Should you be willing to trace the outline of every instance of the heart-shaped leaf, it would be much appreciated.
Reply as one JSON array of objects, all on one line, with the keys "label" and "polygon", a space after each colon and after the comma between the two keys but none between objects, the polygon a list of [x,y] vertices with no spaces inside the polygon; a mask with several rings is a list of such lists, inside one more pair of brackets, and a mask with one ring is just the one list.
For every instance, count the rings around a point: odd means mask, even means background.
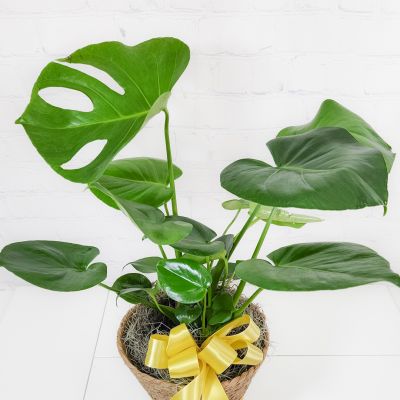
[{"label": "heart-shaped leaf", "polygon": [[152,285],[150,281],[143,275],[136,273],[128,273],[118,278],[113,284],[112,289],[118,293],[120,297],[121,297],[128,302],[133,304],[144,303],[148,302],[149,299],[145,289],[151,289]]},{"label": "heart-shaped leaf", "polygon": [[198,304],[190,304],[192,305],[184,304],[179,304],[177,308],[176,306],[175,312],[175,316],[178,320],[180,323],[189,324],[195,321],[199,318],[202,313],[202,309],[200,305]]},{"label": "heart-shaped leaf", "polygon": [[241,262],[236,269],[236,273],[241,279],[264,289],[286,291],[300,291],[333,290],[352,287],[380,281],[388,281],[400,286],[400,276],[391,271],[389,263],[374,251],[364,246],[351,243],[307,243],[288,246],[277,250],[268,255],[268,258],[274,262],[274,267],[270,262],[256,259]]},{"label": "heart-shaped leaf", "polygon": [[282,130],[278,133],[278,136],[286,136],[302,134],[317,128],[330,127],[339,127],[345,129],[360,143],[376,149],[380,151],[385,159],[389,172],[391,168],[395,157],[390,147],[376,132],[371,126],[360,117],[335,101],[328,99],[323,102],[316,116],[310,123],[300,126],[289,127]]},{"label": "heart-shaped leaf", "polygon": [[99,250],[95,247],[69,243],[53,241],[28,241],[9,244],[0,252],[0,265],[4,266],[6,269],[28,282],[43,288],[56,291],[77,291],[87,289],[96,285],[103,281],[107,275],[107,268],[105,264],[99,262],[91,264],[94,258],[99,254]]},{"label": "heart-shaped leaf", "polygon": [[196,303],[202,300],[211,284],[211,273],[203,266],[195,261],[181,258],[182,259],[170,260],[162,260],[157,264],[158,281],[160,285],[170,298],[181,303],[188,304]]},{"label": "heart-shaped leaf", "polygon": [[134,268],[140,272],[145,273],[156,273],[157,271],[156,267],[158,263],[158,262],[162,260],[162,258],[158,257],[145,257],[147,258],[140,259],[129,263],[129,265],[133,266]]},{"label": "heart-shaped leaf", "polygon": [[181,240],[189,235],[193,228],[191,224],[178,220],[175,221],[165,217],[163,213],[158,209],[148,205],[126,200],[113,195],[113,194],[100,185],[95,183],[91,185],[101,191],[111,198],[118,206],[145,235],[148,238],[158,245],[165,245],[175,243]]},{"label": "heart-shaped leaf", "polygon": [[221,174],[221,183],[224,188],[237,196],[256,203],[269,206],[329,210],[359,209],[367,206],[386,205],[388,196],[387,189],[387,168],[381,153],[377,150],[360,144],[345,130],[341,128],[320,128],[304,134],[277,138],[269,142],[268,146],[277,166],[274,167],[262,161],[247,159],[237,161],[225,168]]},{"label": "heart-shaped leaf", "polygon": [[193,228],[189,235],[182,240],[173,244],[172,247],[182,252],[197,256],[208,256],[223,255],[225,251],[225,239],[212,241],[216,236],[215,232],[203,224],[190,218],[179,216],[171,216],[166,218],[168,221],[179,222],[190,224]]},{"label": "heart-shaped leaf", "polygon": [[[166,161],[152,158],[131,158],[120,160],[112,161],[107,167],[104,173],[97,183],[114,195],[125,200],[131,200],[140,203],[158,207],[171,199],[173,193],[169,186],[169,179],[168,166]],[[119,208],[111,197],[99,190],[94,186],[90,185],[91,191],[102,201],[106,204],[114,208]],[[178,167],[174,166],[174,179],[178,178],[182,175],[182,171]]]},{"label": "heart-shaped leaf", "polygon": [[[149,119],[165,108],[172,88],[187,66],[190,56],[189,48],[182,42],[173,38],[156,38],[131,47],[118,42],[107,42],[91,45],[78,50],[66,58],[58,61],[73,64],[86,64],[99,69],[111,76],[124,89],[122,95],[88,74],[58,62],[52,62],[43,69],[33,88],[29,105],[17,122],[23,125],[33,144],[49,165],[58,173],[67,179],[78,182],[92,182],[100,178],[108,164],[123,147],[136,135]],[[79,91],[89,97],[93,104],[93,110],[89,112],[63,109],[55,107],[44,101],[40,95],[41,90],[50,87],[63,87]],[[67,169],[62,166],[68,162],[86,145],[97,140],[107,140],[106,144],[97,157],[86,166],[76,169]]]},{"label": "heart-shaped leaf", "polygon": [[211,310],[208,321],[210,325],[222,324],[227,322],[231,319],[234,310],[233,299],[231,295],[227,293],[222,293],[215,296],[212,301]]}]

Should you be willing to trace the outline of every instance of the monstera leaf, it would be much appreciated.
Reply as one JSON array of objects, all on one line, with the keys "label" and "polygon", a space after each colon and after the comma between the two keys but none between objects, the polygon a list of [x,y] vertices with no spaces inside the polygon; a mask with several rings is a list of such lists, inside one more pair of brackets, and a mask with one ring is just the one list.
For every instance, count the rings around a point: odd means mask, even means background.
[{"label": "monstera leaf", "polygon": [[392,152],[390,147],[375,131],[371,126],[360,117],[333,100],[325,100],[322,104],[316,116],[310,123],[300,126],[289,127],[282,130],[278,133],[278,136],[286,136],[302,134],[317,128],[330,127],[339,127],[345,129],[360,143],[379,150],[382,154],[387,165],[388,171],[391,169],[395,156]]},{"label": "monstera leaf", "polygon": [[182,222],[193,226],[193,228],[189,235],[182,240],[173,244],[171,246],[182,252],[197,256],[211,256],[223,254],[225,251],[225,244],[226,240],[230,239],[230,235],[226,238],[223,237],[213,241],[216,236],[215,232],[203,224],[190,218],[179,216],[171,216],[167,217],[167,221],[176,222]]},{"label": "monstera leaf", "polygon": [[260,204],[269,206],[329,210],[359,209],[367,206],[386,205],[388,196],[387,189],[387,171],[385,162],[380,151],[360,144],[345,130],[341,128],[319,128],[305,134],[281,137],[272,140],[267,144],[276,164],[274,167],[262,161],[247,159],[237,161],[225,168],[221,174],[221,184],[225,189],[242,198]]},{"label": "monstera leaf", "polygon": [[28,241],[9,244],[0,252],[0,265],[4,266],[6,269],[28,282],[43,288],[56,291],[77,291],[87,289],[96,285],[103,281],[106,277],[107,273],[107,268],[105,264],[99,262],[91,264],[94,258],[99,254],[99,250],[95,247],[55,241]]},{"label": "monstera leaf", "polygon": [[[123,199],[158,207],[171,199],[173,193],[169,185],[169,175],[167,162],[162,160],[149,158],[131,158],[129,159],[117,160],[110,163],[102,176],[96,183],[106,189],[114,195]],[[104,192],[99,190],[95,186],[90,185],[91,191],[101,200],[106,204],[114,208],[118,208],[117,204],[108,196]],[[178,168],[174,166],[174,179],[178,178],[182,175],[182,171]]]},{"label": "monstera leaf", "polygon": [[174,260],[161,260],[157,266],[158,281],[160,285],[170,298],[181,303],[188,304],[193,304],[202,300],[206,294],[212,280],[210,272],[202,265],[195,261],[182,258]]},{"label": "monstera leaf", "polygon": [[[140,130],[149,119],[165,108],[172,88],[187,66],[190,56],[188,47],[182,42],[173,38],[156,38],[131,47],[118,42],[107,42],[88,46],[78,50],[66,58],[58,61],[73,64],[85,64],[98,68],[111,76],[125,90],[122,96],[95,78],[69,66],[53,61],[44,68],[34,86],[29,105],[17,122],[23,125],[32,142],[47,163],[58,173],[68,180],[79,182],[91,182],[97,180],[114,157]],[[51,105],[42,99],[39,91],[51,87],[62,87],[79,91],[89,97],[93,104],[93,110],[89,112],[63,109]],[[72,159],[85,145],[98,140],[106,140],[106,144],[96,158],[87,165],[77,169],[67,169],[62,166]]]},{"label": "monstera leaf", "polygon": [[151,206],[123,199],[114,195],[96,182],[91,186],[108,196],[117,204],[119,209],[124,212],[133,223],[143,232],[145,236],[158,245],[166,245],[178,242],[188,236],[193,229],[192,225],[186,222],[177,220],[176,221],[166,218],[160,210]]},{"label": "monstera leaf", "polygon": [[[300,228],[309,223],[321,222],[323,220],[317,217],[300,214],[291,213],[283,209],[266,206],[261,206],[257,208],[255,216],[259,219],[264,221],[268,221],[271,215],[272,210],[274,210],[271,223],[275,225],[296,228]],[[250,215],[258,204],[241,199],[232,199],[222,203],[223,208],[229,210],[237,210],[248,209]]]},{"label": "monstera leaf", "polygon": [[241,262],[236,268],[236,274],[243,280],[265,289],[284,291],[306,291],[342,289],[380,281],[387,281],[400,286],[400,276],[391,271],[389,263],[375,252],[367,247],[351,243],[307,243],[288,246],[277,250],[267,256],[276,266],[267,261],[256,259]]}]

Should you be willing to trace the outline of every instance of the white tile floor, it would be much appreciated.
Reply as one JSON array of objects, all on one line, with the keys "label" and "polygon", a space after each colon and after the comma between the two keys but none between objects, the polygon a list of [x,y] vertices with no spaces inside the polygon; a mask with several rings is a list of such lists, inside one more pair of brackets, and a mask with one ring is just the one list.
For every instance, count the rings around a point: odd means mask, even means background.
[{"label": "white tile floor", "polygon": [[[298,400],[376,400],[398,400],[400,365],[400,291],[382,283],[354,289],[334,292],[296,294],[265,292],[261,302],[268,317],[272,341],[270,355],[253,382],[245,399]],[[79,293],[52,293],[28,286],[0,289],[0,400],[111,400],[144,400],[149,398],[119,358],[115,345],[116,330],[121,318],[129,306],[121,300],[116,308],[114,296],[99,288]]]}]

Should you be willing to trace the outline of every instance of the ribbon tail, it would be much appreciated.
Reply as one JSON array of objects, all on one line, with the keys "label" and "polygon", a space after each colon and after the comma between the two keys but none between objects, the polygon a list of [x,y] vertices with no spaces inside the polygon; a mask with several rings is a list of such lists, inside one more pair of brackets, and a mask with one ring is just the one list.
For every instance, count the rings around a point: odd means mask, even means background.
[{"label": "ribbon tail", "polygon": [[211,368],[208,368],[206,379],[205,387],[204,388],[202,400],[229,400],[225,392],[223,387],[216,374]]}]

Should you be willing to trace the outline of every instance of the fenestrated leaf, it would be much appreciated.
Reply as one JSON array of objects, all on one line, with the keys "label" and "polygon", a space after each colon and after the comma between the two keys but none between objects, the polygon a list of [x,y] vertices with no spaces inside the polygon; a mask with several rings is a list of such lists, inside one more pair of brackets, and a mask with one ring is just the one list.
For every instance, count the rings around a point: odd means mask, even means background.
[{"label": "fenestrated leaf", "polygon": [[224,188],[237,196],[256,203],[269,206],[329,210],[359,209],[367,206],[386,205],[388,196],[387,189],[387,172],[386,165],[381,153],[377,150],[360,144],[345,130],[341,128],[319,128],[305,134],[281,137],[274,139],[267,143],[277,166],[274,167],[262,161],[247,159],[236,161],[224,169],[221,174],[221,183]]},{"label": "fenestrated leaf", "polygon": [[145,257],[147,258],[140,259],[129,263],[129,265],[133,266],[134,268],[140,272],[145,273],[156,273],[157,269],[156,268],[158,262],[163,259],[159,257]]},{"label": "fenestrated leaf", "polygon": [[166,218],[160,210],[152,206],[122,199],[114,195],[99,184],[95,183],[92,185],[107,195],[111,197],[118,206],[145,235],[148,238],[157,244],[162,245],[176,243],[189,235],[193,228],[191,224],[178,220],[174,221]]},{"label": "fenestrated leaf", "polygon": [[[168,166],[166,161],[152,158],[131,158],[113,161],[108,165],[105,171],[97,183],[106,189],[114,195],[120,198],[158,207],[172,198],[172,191],[169,185],[169,181]],[[95,186],[90,185],[90,188],[94,195],[108,205],[114,208],[118,208],[114,201],[102,191],[98,190]],[[174,166],[174,178],[177,179],[182,175],[182,171],[178,167]]]},{"label": "fenestrated leaf", "polygon": [[202,312],[202,307],[198,304],[179,304],[179,305],[175,310],[175,316],[178,320],[180,323],[189,324],[197,320],[200,316]]},{"label": "fenestrated leaf", "polygon": [[358,142],[376,149],[380,151],[385,159],[389,172],[391,168],[395,157],[390,147],[376,132],[369,124],[360,117],[337,102],[329,99],[324,101],[314,119],[309,123],[304,125],[285,128],[278,133],[278,136],[285,136],[296,135],[308,132],[316,128],[331,127],[338,127],[346,129]]},{"label": "fenestrated leaf", "polygon": [[231,295],[227,293],[222,293],[215,296],[212,301],[211,310],[208,321],[210,325],[222,324],[228,322],[231,318],[234,310],[233,299]]},{"label": "fenestrated leaf", "polygon": [[196,303],[202,300],[206,294],[208,288],[211,284],[211,274],[204,266],[192,260],[181,258],[182,259],[170,260],[162,260],[157,264],[158,281],[160,285],[170,298],[181,303],[188,304]]},{"label": "fenestrated leaf", "polygon": [[241,262],[236,269],[236,274],[245,281],[265,289],[285,291],[300,291],[333,290],[352,287],[380,281],[388,281],[400,286],[400,276],[391,271],[389,263],[374,251],[364,246],[351,243],[329,243],[311,243],[297,244],[281,248],[268,255],[269,259],[274,262],[275,266],[267,261],[256,259]]},{"label": "fenestrated leaf", "polygon": [[144,303],[148,302],[149,299],[145,289],[151,289],[152,285],[150,281],[144,275],[136,273],[128,273],[118,278],[114,283],[112,287],[119,295],[122,298],[128,302],[133,304]]},{"label": "fenestrated leaf", "polygon": [[[190,56],[189,48],[182,42],[173,38],[155,38],[134,46],[127,46],[118,42],[106,42],[87,46],[76,51],[68,57],[59,61],[72,64],[86,64],[97,68],[109,74],[124,90],[124,94],[119,94],[92,76],[58,62],[52,62],[43,69],[33,88],[29,105],[17,122],[23,125],[32,142],[47,163],[58,173],[67,179],[78,182],[92,182],[99,178],[109,163],[122,148],[136,135],[149,119],[165,108],[172,88],[187,66]],[[90,112],[62,109],[51,105],[42,99],[39,91],[49,87],[64,87],[82,92],[92,100],[94,109]],[[106,144],[97,157],[86,166],[76,169],[67,169],[62,166],[72,159],[82,147],[97,140],[107,140]]]},{"label": "fenestrated leaf", "polygon": [[171,216],[166,218],[167,221],[176,222],[181,222],[192,225],[194,227],[188,236],[178,242],[173,243],[172,247],[182,252],[197,256],[208,256],[223,255],[225,251],[225,239],[223,238],[212,241],[216,236],[215,232],[203,224],[190,218],[179,216]]},{"label": "fenestrated leaf", "polygon": [[96,285],[103,281],[107,275],[107,268],[105,264],[99,262],[91,264],[95,257],[99,254],[99,250],[95,247],[55,241],[50,241],[38,240],[13,243],[4,247],[0,254],[0,265],[4,266],[6,269],[28,282],[43,288],[56,291],[77,291],[87,289]]}]

